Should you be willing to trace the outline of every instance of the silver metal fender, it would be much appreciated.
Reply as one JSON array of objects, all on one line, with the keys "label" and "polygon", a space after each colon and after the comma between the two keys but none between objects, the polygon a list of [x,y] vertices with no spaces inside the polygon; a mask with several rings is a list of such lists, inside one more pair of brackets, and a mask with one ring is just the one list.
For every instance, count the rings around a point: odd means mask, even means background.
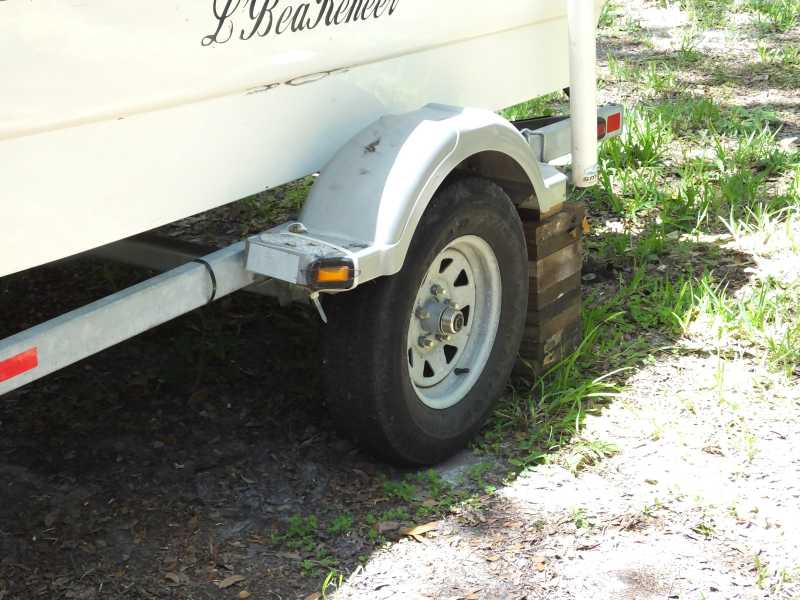
[{"label": "silver metal fender", "polygon": [[503,118],[489,111],[429,104],[420,110],[400,115],[383,117],[359,133],[339,151],[323,170],[314,185],[300,217],[308,236],[347,247],[358,266],[356,285],[378,277],[397,273],[402,267],[414,232],[434,194],[448,175],[474,157],[486,157],[479,166],[479,174],[504,178],[508,175],[533,191],[533,197],[525,206],[546,211],[564,201],[566,178],[550,166],[539,162],[523,136]]}]

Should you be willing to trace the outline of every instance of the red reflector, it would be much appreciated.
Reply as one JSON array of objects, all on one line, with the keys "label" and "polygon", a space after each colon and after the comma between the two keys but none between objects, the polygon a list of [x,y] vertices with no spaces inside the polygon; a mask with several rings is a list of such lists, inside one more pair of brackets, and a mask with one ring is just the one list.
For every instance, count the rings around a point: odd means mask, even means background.
[{"label": "red reflector", "polygon": [[616,113],[611,115],[607,119],[607,133],[613,133],[619,131],[621,128],[621,113]]},{"label": "red reflector", "polygon": [[606,122],[599,118],[597,129],[597,136],[598,140],[602,140],[606,136],[607,130]]},{"label": "red reflector", "polygon": [[0,382],[6,381],[23,373],[32,370],[38,366],[38,348],[33,348],[0,362]]}]

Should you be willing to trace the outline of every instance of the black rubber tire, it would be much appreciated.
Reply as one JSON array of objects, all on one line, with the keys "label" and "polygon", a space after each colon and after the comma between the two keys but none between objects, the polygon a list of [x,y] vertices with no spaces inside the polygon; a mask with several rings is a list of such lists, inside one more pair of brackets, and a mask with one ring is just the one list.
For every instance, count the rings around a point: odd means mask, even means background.
[{"label": "black rubber tire", "polygon": [[[494,402],[503,392],[517,356],[525,324],[528,298],[527,249],[519,215],[506,193],[493,182],[479,178],[466,178],[449,184],[438,192],[427,209],[415,233],[401,273],[365,284],[352,292],[324,298],[324,304],[330,318],[324,337],[325,380],[330,411],[339,429],[368,451],[390,462],[408,465],[426,465],[440,462],[463,448],[479,431],[490,412]],[[420,283],[438,254],[452,241],[464,235],[476,235],[490,244],[498,260],[503,284],[500,321],[495,343],[483,373],[461,402],[446,410],[432,410],[419,400],[408,373],[406,344],[409,321]]]}]

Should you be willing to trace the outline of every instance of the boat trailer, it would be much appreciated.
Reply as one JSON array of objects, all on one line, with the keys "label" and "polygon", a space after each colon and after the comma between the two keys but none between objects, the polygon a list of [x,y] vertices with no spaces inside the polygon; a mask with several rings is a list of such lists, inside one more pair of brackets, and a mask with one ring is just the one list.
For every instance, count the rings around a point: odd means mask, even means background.
[{"label": "boat trailer", "polygon": [[[299,218],[210,254],[163,244],[147,236],[125,240],[91,251],[93,255],[164,270],[160,275],[0,341],[0,396],[241,289],[274,296],[286,301],[311,301],[329,327],[329,371],[348,378],[353,385],[344,391],[332,381],[331,411],[346,432],[377,454],[398,462],[420,464],[435,462],[453,453],[479,430],[519,354],[541,374],[574,348],[581,336],[581,241],[587,226],[582,208],[566,203],[568,183],[585,188],[597,183],[597,142],[622,134],[624,113],[619,105],[596,107],[595,52],[595,16],[581,0],[568,0],[571,64],[570,117],[546,117],[511,123],[490,111],[432,104],[410,113],[382,117],[347,142],[318,176]],[[370,340],[379,340],[385,352],[370,349]],[[364,343],[353,343],[352,335],[360,336]]]}]

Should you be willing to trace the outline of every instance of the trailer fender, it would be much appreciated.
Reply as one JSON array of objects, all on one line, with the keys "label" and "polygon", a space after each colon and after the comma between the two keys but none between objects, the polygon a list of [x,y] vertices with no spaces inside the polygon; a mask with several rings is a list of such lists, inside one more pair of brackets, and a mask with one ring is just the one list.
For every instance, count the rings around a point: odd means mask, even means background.
[{"label": "trailer fender", "polygon": [[528,191],[517,197],[526,201],[526,207],[547,211],[564,201],[566,178],[548,165],[539,163],[524,137],[505,119],[489,111],[432,104],[411,113],[383,117],[359,133],[339,151],[321,172],[311,191],[300,217],[303,228],[314,238],[338,241],[354,253],[358,267],[357,285],[381,276],[394,275],[402,268],[412,237],[423,214],[438,188],[458,168]]}]

